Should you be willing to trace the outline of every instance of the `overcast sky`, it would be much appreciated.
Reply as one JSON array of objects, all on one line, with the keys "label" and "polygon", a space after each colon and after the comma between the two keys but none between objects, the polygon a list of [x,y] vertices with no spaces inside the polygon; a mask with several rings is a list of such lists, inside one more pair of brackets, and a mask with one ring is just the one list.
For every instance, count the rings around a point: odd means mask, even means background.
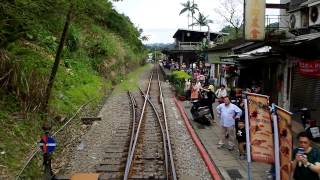
[{"label": "overcast sky", "polygon": [[[119,2],[113,2],[115,8],[118,12],[123,13],[128,16],[133,23],[138,27],[144,30],[143,34],[148,36],[149,40],[144,43],[171,43],[175,40],[172,37],[175,32],[178,28],[183,28],[187,29],[187,13],[183,14],[179,16],[182,7],[181,3],[184,3],[188,0],[124,0]],[[214,21],[214,23],[210,25],[210,31],[219,31],[226,25],[222,19],[215,11],[217,4],[223,0],[194,0],[198,5],[199,9],[203,14],[208,15],[210,19]],[[278,10],[273,10],[267,9],[266,15],[267,14],[271,15],[278,14]],[[279,3],[281,0],[267,0],[268,3]],[[202,27],[202,30],[207,30],[207,27]],[[199,27],[194,27],[194,29],[199,29]]]}]

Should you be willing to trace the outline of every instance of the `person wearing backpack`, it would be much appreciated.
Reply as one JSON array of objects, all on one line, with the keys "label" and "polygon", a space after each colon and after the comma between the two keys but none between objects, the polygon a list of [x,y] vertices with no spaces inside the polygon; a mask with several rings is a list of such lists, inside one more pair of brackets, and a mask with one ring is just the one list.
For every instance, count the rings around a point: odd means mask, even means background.
[{"label": "person wearing backpack", "polygon": [[292,162],[292,166],[293,178],[296,180],[320,180],[319,176],[320,170],[320,152],[317,148],[312,146],[311,144],[311,140],[307,133],[306,132],[302,132],[298,134],[298,143],[299,147],[294,149],[293,153]]}]

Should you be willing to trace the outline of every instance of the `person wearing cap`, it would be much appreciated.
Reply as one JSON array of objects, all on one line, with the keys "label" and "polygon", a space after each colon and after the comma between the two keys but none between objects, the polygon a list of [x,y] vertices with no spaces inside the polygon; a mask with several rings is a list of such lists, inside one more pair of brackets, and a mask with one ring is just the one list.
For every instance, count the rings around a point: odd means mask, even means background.
[{"label": "person wearing cap", "polygon": [[212,104],[215,102],[215,98],[216,98],[214,91],[214,87],[213,85],[209,85],[208,89],[204,89],[204,88],[201,89],[207,92],[207,96],[208,98],[206,100],[206,105],[209,107],[210,113],[212,117],[212,122],[214,122],[214,116]]}]

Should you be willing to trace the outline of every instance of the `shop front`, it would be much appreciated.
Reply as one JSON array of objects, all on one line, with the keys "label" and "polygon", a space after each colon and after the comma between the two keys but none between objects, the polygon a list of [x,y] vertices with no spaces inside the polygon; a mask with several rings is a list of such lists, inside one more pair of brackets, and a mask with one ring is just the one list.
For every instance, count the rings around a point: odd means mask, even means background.
[{"label": "shop front", "polygon": [[316,118],[320,117],[320,59],[311,59],[293,58],[291,57],[293,63],[292,76],[291,102],[291,111],[295,111],[304,107],[315,110],[312,114],[311,118]]},{"label": "shop front", "polygon": [[276,103],[278,102],[279,80],[281,78],[279,74],[279,70],[281,62],[281,58],[276,56],[264,55],[258,56],[247,56],[238,58],[238,62],[239,66],[240,74],[238,82],[238,87],[244,89],[248,88],[253,89],[258,87],[257,92],[263,94],[270,96],[270,101]]}]

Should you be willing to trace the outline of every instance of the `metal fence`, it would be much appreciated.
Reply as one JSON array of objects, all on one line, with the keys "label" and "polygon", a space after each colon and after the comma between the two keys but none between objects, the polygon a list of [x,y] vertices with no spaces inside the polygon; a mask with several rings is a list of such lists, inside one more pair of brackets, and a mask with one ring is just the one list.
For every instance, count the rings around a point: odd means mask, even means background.
[{"label": "metal fence", "polygon": [[289,29],[289,20],[288,15],[266,15],[265,18],[265,27],[267,32],[283,30],[284,31],[288,31]]}]

